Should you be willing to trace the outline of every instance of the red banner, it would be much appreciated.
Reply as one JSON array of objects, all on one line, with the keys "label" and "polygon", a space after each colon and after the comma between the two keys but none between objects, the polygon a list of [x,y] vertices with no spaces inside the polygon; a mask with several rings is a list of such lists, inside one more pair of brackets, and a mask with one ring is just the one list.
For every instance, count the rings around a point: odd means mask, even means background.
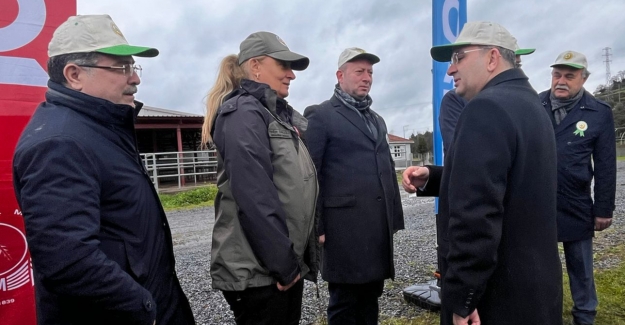
[{"label": "red banner", "polygon": [[15,198],[12,182],[12,158],[17,141],[22,131],[38,104],[43,101],[48,77],[46,71],[47,47],[55,29],[70,16],[76,15],[76,0],[0,0],[0,319],[3,325],[36,325],[36,318],[31,261],[29,256],[21,213]]}]

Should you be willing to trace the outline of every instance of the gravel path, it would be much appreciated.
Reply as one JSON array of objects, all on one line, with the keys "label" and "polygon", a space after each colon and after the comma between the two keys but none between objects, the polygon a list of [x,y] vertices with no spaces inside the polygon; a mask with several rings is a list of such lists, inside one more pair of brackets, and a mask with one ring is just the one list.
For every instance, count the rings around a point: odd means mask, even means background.
[{"label": "gravel path", "polygon": [[[171,226],[177,263],[177,270],[184,290],[190,300],[198,325],[219,324],[235,324],[229,307],[220,292],[212,289],[209,270],[211,239],[214,217],[214,208],[209,208],[168,212],[168,218]],[[403,193],[402,198],[406,229],[398,232],[395,236],[395,254],[396,276],[395,281],[386,281],[385,290],[380,301],[380,310],[381,318],[394,317],[413,317],[423,312],[423,310],[403,300],[402,290],[411,285],[431,279],[435,266],[435,220],[433,211],[434,199],[410,197]],[[623,218],[625,206],[625,162],[618,162],[618,171],[615,219],[609,230],[598,233],[595,242],[595,251],[599,252],[614,245],[625,242],[625,222]],[[317,287],[306,280],[303,305],[302,324],[311,324],[324,316],[328,298],[326,282],[320,281],[318,286],[319,300],[317,296]],[[617,265],[620,261],[607,255],[595,261],[596,268],[607,268]]]}]

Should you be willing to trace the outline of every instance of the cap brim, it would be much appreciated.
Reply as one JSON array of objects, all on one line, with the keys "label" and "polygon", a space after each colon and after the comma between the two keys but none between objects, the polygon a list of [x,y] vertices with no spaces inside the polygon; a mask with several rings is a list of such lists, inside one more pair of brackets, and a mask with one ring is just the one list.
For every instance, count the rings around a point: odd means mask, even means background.
[{"label": "cap brim", "polygon": [[567,66],[572,67],[576,69],[581,69],[586,68],[583,65],[571,63],[557,63],[552,65],[549,67],[563,66]]},{"label": "cap brim", "polygon": [[150,57],[155,57],[159,54],[158,50],[154,48],[135,46],[123,44],[124,45],[119,45],[100,49],[95,51],[95,52],[119,56],[127,56]]},{"label": "cap brim", "polygon": [[452,54],[454,49],[460,46],[471,45],[471,43],[467,42],[461,42],[459,43],[454,43],[443,45],[435,46],[430,49],[431,57],[436,61],[441,62],[447,62],[451,61]]},{"label": "cap brim", "polygon": [[280,52],[275,52],[267,54],[266,55],[275,59],[291,63],[291,69],[298,71],[304,70],[308,67],[309,63],[309,58],[293,52],[289,51],[278,51]]},{"label": "cap brim", "polygon": [[369,53],[362,53],[355,56],[348,61],[349,62],[359,59],[364,59],[368,61],[372,64],[374,64],[380,62],[380,58],[377,56],[373,54]]},{"label": "cap brim", "polygon": [[523,48],[515,51],[515,55],[526,55],[534,53],[536,49],[530,48]]}]

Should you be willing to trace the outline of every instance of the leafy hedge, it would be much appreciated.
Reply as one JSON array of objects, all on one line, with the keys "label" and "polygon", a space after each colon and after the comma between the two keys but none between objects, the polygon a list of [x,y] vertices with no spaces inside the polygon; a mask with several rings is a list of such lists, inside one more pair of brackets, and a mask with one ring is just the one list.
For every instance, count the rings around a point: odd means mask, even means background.
[{"label": "leafy hedge", "polygon": [[217,193],[217,187],[214,185],[208,185],[208,186],[174,194],[158,194],[162,204],[165,209],[171,209],[195,206],[210,205],[215,198]]}]

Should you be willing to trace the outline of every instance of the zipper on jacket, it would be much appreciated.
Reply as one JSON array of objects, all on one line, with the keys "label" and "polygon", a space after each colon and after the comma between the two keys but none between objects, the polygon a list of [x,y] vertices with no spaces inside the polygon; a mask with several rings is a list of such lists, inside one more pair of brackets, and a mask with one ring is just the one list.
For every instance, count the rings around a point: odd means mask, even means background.
[{"label": "zipper on jacket", "polygon": [[[311,220],[313,223],[313,228],[314,226],[314,221],[316,217],[316,205],[318,197],[319,192],[318,177],[315,165],[307,149],[302,140],[298,136],[298,140],[300,145],[304,150],[305,156],[308,160],[313,169],[315,182],[315,199],[313,203],[312,216]],[[312,230],[316,233],[315,229]]]}]

